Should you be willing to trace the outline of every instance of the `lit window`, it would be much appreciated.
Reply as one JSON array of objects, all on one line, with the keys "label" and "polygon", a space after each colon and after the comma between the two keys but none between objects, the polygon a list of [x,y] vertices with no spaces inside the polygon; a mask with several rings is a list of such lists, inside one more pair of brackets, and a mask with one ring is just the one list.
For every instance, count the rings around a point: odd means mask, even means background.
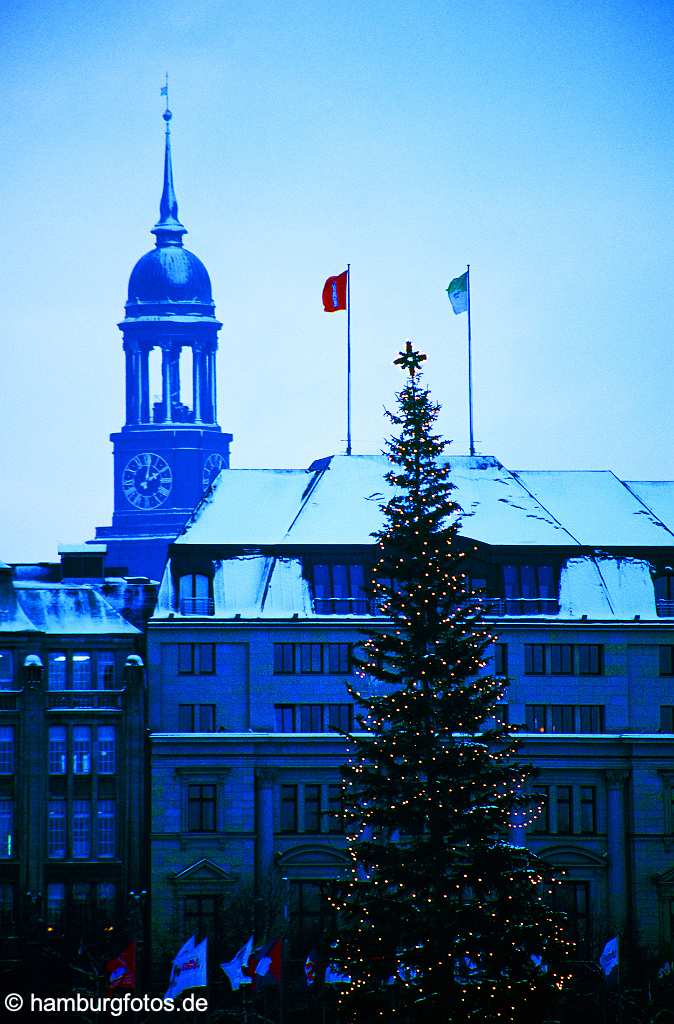
[{"label": "lit window", "polygon": [[66,803],[64,799],[58,798],[49,800],[48,807],[47,839],[48,857],[55,859],[61,859],[66,857]]},{"label": "lit window", "polygon": [[11,650],[0,650],[0,689],[12,689],[14,684],[14,676],[13,653]]},{"label": "lit window", "polygon": [[72,857],[79,859],[88,859],[91,855],[91,807],[88,800],[73,800],[71,821],[72,829]]},{"label": "lit window", "polygon": [[91,654],[84,652],[73,653],[72,664],[72,688],[75,690],[86,690],[91,689],[91,681],[92,677],[91,668]]},{"label": "lit window", "polygon": [[50,774],[65,774],[66,770],[67,750],[67,734],[65,726],[50,726],[48,737],[48,770]]},{"label": "lit window", "polygon": [[180,577],[179,588],[180,614],[207,615],[213,614],[213,602],[210,596],[210,578],[204,574],[188,574]]},{"label": "lit window", "polygon": [[14,835],[13,831],[14,819],[14,801],[10,798],[0,798],[0,858],[5,859],[13,857],[15,852],[14,847]]},{"label": "lit window", "polygon": [[90,774],[91,770],[91,728],[88,726],[74,726],[72,730],[72,750],[73,774]]},{"label": "lit window", "polygon": [[60,882],[53,882],[47,884],[47,924],[52,929],[60,929],[63,923],[65,910],[65,884]]},{"label": "lit window", "polygon": [[67,683],[67,658],[65,653],[61,652],[50,652],[48,656],[48,685],[50,690],[65,690]]},{"label": "lit window", "polygon": [[96,771],[100,774],[113,774],[116,770],[116,730],[115,726],[98,726],[96,732],[96,748],[95,752],[96,760]]},{"label": "lit window", "polygon": [[0,773],[5,774],[12,774],[15,770],[15,749],[14,726],[10,725],[6,726],[0,726]]},{"label": "lit window", "polygon": [[97,688],[110,690],[115,688],[115,656],[113,651],[100,651],[97,656]]},{"label": "lit window", "polygon": [[97,813],[97,856],[101,858],[111,858],[115,856],[116,850],[116,805],[114,800],[108,799],[98,800]]}]

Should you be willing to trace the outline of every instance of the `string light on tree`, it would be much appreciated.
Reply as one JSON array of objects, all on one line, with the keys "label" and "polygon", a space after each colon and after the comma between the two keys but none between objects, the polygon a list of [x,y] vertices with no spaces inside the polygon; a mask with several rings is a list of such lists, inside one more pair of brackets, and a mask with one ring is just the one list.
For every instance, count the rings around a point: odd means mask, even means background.
[{"label": "string light on tree", "polygon": [[485,674],[494,637],[482,620],[482,603],[470,586],[470,560],[476,549],[458,534],[462,511],[454,499],[446,443],[434,430],[439,410],[421,381],[424,356],[408,341],[395,362],[407,376],[395,411],[387,413],[395,431],[386,446],[392,495],[383,506],[384,525],[376,537],[378,553],[371,580],[371,595],[388,618],[363,644],[360,690],[352,690],[362,731],[349,737],[349,759],[344,769],[344,795],[352,873],[332,896],[338,923],[335,958],[352,982],[341,991],[340,1022],[362,1024],[381,1018],[408,1024],[433,1024],[450,1021],[511,1024],[540,1019],[566,977],[563,965],[572,948],[548,902],[553,880],[546,866],[526,850],[508,842],[513,817],[530,821],[533,804],[525,789],[531,772],[516,759],[516,742],[512,728],[497,721],[495,706],[504,699],[505,680]]}]

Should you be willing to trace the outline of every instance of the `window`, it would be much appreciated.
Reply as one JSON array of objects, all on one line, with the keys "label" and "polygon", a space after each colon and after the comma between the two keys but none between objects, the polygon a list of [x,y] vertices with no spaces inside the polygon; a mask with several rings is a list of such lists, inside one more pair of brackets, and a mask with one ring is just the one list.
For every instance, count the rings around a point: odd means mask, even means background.
[{"label": "window", "polygon": [[178,644],[178,670],[180,674],[215,674],[215,645],[211,643]]},{"label": "window", "polygon": [[350,703],[316,704],[275,705],[275,727],[277,732],[306,732],[310,733],[327,732],[338,730],[346,732],[353,732],[354,718],[354,706]]},{"label": "window", "polygon": [[541,644],[525,644],[525,674],[545,674],[546,670],[546,652],[545,645]]},{"label": "window", "polygon": [[526,705],[525,713],[526,728],[531,732],[576,733],[602,733],[604,729],[604,707],[599,705]]},{"label": "window", "polygon": [[556,808],[557,826],[556,830],[558,834],[571,834],[573,831],[573,791],[571,786],[556,786]]},{"label": "window", "polygon": [[116,887],[114,883],[109,883],[105,882],[96,884],[96,905],[98,912],[108,920],[114,917],[116,904]]},{"label": "window", "polygon": [[213,732],[215,728],[215,704],[181,704],[179,707],[179,730],[182,732]]},{"label": "window", "polygon": [[298,824],[298,786],[293,784],[289,785],[281,785],[280,802],[280,831],[283,833],[292,833],[297,832]]},{"label": "window", "polygon": [[179,584],[179,606],[181,614],[206,615],[212,615],[214,610],[213,603],[210,593],[210,577],[204,574],[188,574],[180,577]]},{"label": "window", "polygon": [[344,832],[343,811],[343,803],[342,788],[340,784],[329,784],[327,788],[327,832],[333,834],[338,834]]},{"label": "window", "polygon": [[529,732],[546,732],[546,709],[545,705],[526,705],[525,717],[526,727]]},{"label": "window", "polygon": [[54,859],[61,859],[66,857],[66,802],[63,798],[49,799],[48,808],[47,841],[48,857]]},{"label": "window", "polygon": [[579,659],[579,675],[601,675],[603,671],[603,645],[597,644],[583,644],[578,645]]},{"label": "window", "polygon": [[48,685],[50,690],[65,690],[67,683],[67,658],[65,653],[61,652],[50,652],[48,655]]},{"label": "window", "polygon": [[0,798],[0,859],[7,859],[13,857],[15,852],[14,847],[14,834],[13,830],[14,820],[14,803],[12,798]]},{"label": "window", "polygon": [[317,833],[321,831],[321,786],[316,784],[305,784],[303,788],[304,800],[303,810],[304,814],[303,829],[304,833]]},{"label": "window", "polygon": [[116,850],[116,805],[114,800],[108,799],[100,799],[97,806],[97,822],[96,855],[100,858],[111,858],[115,856]]},{"label": "window", "polygon": [[571,705],[552,705],[550,709],[550,731],[554,733],[571,733],[575,732],[575,708]]},{"label": "window", "polygon": [[289,898],[291,946],[293,952],[299,954],[300,950],[304,950],[319,942],[325,932],[330,912],[326,904],[324,893],[324,883],[313,880],[291,880]]},{"label": "window", "polygon": [[97,656],[97,688],[110,690],[115,688],[115,656],[113,651],[100,651]]},{"label": "window", "polygon": [[674,675],[674,645],[659,645],[659,674],[662,676],[669,676]]},{"label": "window", "polygon": [[322,673],[322,649],[323,645],[311,643],[299,643],[300,666],[299,671],[303,674],[318,674]]},{"label": "window", "polygon": [[557,584],[556,573],[551,565],[503,565],[503,577],[506,615],[557,614],[558,610]]},{"label": "window", "polygon": [[597,830],[596,823],[596,787],[584,785],[580,787],[580,833],[590,835],[595,834]]},{"label": "window", "polygon": [[569,928],[578,945],[581,954],[586,956],[589,939],[589,919],[588,915],[589,901],[589,882],[563,881],[553,887],[553,893],[554,909],[565,914],[567,918]]},{"label": "window", "polygon": [[116,770],[116,730],[115,726],[98,726],[96,732],[96,747],[95,751],[96,763],[96,771],[100,774],[113,774]]},{"label": "window", "polygon": [[660,706],[660,732],[674,733],[674,705]]},{"label": "window", "polygon": [[299,731],[304,732],[313,733],[322,731],[322,706],[319,704],[298,705],[299,717]]},{"label": "window", "polygon": [[351,673],[353,668],[352,661],[352,645],[347,643],[274,643],[274,674],[332,674]]},{"label": "window", "polygon": [[657,613],[660,616],[670,616],[674,615],[674,572],[667,570],[658,574],[654,579],[654,589]]},{"label": "window", "polygon": [[343,704],[330,704],[325,706],[327,713],[327,726],[328,730],[339,730],[345,732],[351,732],[353,729],[353,705],[348,702]]},{"label": "window", "polygon": [[91,671],[91,653],[79,652],[72,655],[72,688],[75,690],[87,690],[91,689],[92,674]]},{"label": "window", "polygon": [[15,924],[15,892],[14,885],[9,882],[0,882],[0,926],[3,930],[5,935],[9,934]]},{"label": "window", "polygon": [[91,728],[88,726],[74,726],[72,730],[72,769],[74,774],[90,774],[91,770]]},{"label": "window", "polygon": [[347,643],[331,643],[323,646],[327,649],[327,666],[325,670],[329,673],[350,673],[352,668],[351,659],[351,645]]},{"label": "window", "polygon": [[14,677],[13,652],[11,650],[0,650],[0,689],[13,689]]},{"label": "window", "polygon": [[365,591],[365,567],[358,563],[329,563],[313,565],[313,583],[314,611],[318,614],[333,614],[337,615],[352,614],[369,614],[371,604]]},{"label": "window", "polygon": [[498,643],[494,645],[494,667],[495,675],[500,676],[507,676],[508,670],[508,645],[504,643]]},{"label": "window", "polygon": [[274,643],[274,674],[292,674],[295,670],[295,660],[294,656],[295,646],[293,643]]},{"label": "window", "polygon": [[204,936],[212,938],[216,936],[218,932],[220,901],[219,897],[208,895],[193,895],[185,898],[184,903],[184,928],[185,934],[195,935],[199,939]]},{"label": "window", "polygon": [[48,734],[48,772],[51,774],[66,774],[67,747],[67,734],[65,726],[50,726]]},{"label": "window", "polygon": [[549,648],[550,666],[549,673],[558,675],[562,674],[567,675],[573,674],[574,668],[574,650],[573,645],[567,644],[552,644]]},{"label": "window", "polygon": [[295,732],[295,709],[294,705],[277,705],[275,708],[275,723],[277,732]]},{"label": "window", "polygon": [[47,922],[49,930],[60,930],[63,924],[65,909],[65,884],[60,882],[53,882],[47,884]]},{"label": "window", "polygon": [[536,805],[538,809],[537,817],[530,827],[529,831],[534,834],[546,834],[550,832],[550,807],[549,803],[550,793],[550,788],[546,785],[538,785],[532,790],[537,798]]},{"label": "window", "polygon": [[506,704],[496,704],[492,709],[491,718],[497,723],[501,725],[507,725],[509,722],[509,706]]},{"label": "window", "polygon": [[0,774],[12,774],[15,770],[15,739],[14,726],[9,725],[7,726],[0,726]]},{"label": "window", "polygon": [[88,800],[75,799],[72,803],[71,823],[72,849],[72,856],[76,859],[88,859],[91,855],[91,806]]},{"label": "window", "polygon": [[212,784],[196,784],[188,786],[188,799],[187,832],[216,832],[216,787]]}]

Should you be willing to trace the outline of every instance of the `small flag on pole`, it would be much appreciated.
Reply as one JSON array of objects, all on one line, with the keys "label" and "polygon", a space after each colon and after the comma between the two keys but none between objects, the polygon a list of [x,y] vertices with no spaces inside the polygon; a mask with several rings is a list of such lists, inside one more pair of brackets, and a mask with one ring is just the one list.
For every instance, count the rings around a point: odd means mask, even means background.
[{"label": "small flag on pole", "polygon": [[452,280],[447,289],[448,296],[455,314],[459,314],[467,311],[468,307],[468,271],[464,274]]},{"label": "small flag on pole", "polygon": [[195,939],[193,935],[181,948],[173,962],[170,979],[169,986],[164,998],[174,999],[183,991],[190,988],[207,986],[207,938],[199,944],[195,944]]},{"label": "small flag on pole", "polygon": [[161,87],[160,91],[160,95],[163,96],[167,96],[168,94],[168,85],[165,85]]},{"label": "small flag on pole", "polygon": [[251,984],[252,980],[249,967],[248,967],[253,948],[253,937],[251,936],[243,947],[237,952],[232,960],[228,962],[224,962],[220,964],[221,968],[228,977],[234,991],[238,990],[241,985]]},{"label": "small flag on pole", "polygon": [[345,271],[341,274],[330,277],[325,282],[322,293],[322,299],[325,312],[331,312],[347,309],[347,295],[348,271]]},{"label": "small flag on pole", "polygon": [[619,966],[619,941],[617,936],[607,941],[599,958],[599,963],[606,977],[608,977],[615,968]]},{"label": "small flag on pole", "polygon": [[124,988],[135,989],[136,981],[136,970],[135,966],[136,952],[136,942],[131,942],[118,956],[107,962],[105,968],[108,979],[108,989]]}]

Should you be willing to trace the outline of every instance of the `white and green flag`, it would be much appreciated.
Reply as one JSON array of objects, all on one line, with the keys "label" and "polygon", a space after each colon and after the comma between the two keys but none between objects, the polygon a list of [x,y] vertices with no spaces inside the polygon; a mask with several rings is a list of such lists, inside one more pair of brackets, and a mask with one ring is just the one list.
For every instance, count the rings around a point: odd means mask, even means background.
[{"label": "white and green flag", "polygon": [[452,280],[447,289],[448,296],[455,314],[459,314],[468,310],[468,270],[464,274]]}]

